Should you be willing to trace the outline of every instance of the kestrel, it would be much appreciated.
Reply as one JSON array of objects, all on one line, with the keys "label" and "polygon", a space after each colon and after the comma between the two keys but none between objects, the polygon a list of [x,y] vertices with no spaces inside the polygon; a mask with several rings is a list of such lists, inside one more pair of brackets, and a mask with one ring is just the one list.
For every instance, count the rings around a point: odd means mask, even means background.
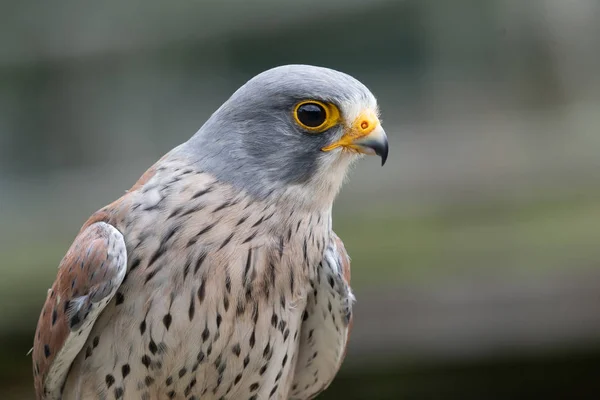
[{"label": "kestrel", "polygon": [[124,196],[93,214],[85,223],[58,267],[57,278],[49,291],[38,322],[33,349],[33,369],[37,399],[166,399],[207,400],[312,399],[331,383],[344,357],[352,320],[353,297],[350,286],[350,261],[341,241],[332,230],[332,205],[350,165],[363,154],[378,154],[384,164],[388,151],[387,138],[379,122],[376,98],[361,82],[346,74],[326,68],[303,65],[287,65],[264,71],[237,90],[188,141],[174,148],[149,169]]}]

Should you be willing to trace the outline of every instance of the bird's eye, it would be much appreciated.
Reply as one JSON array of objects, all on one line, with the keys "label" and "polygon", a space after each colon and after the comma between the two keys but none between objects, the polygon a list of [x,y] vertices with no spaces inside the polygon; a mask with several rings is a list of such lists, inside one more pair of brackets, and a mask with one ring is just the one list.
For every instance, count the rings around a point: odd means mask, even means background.
[{"label": "bird's eye", "polygon": [[297,123],[303,128],[312,132],[322,132],[326,130],[337,123],[339,118],[339,113],[337,109],[334,105],[322,103],[318,101],[305,101],[296,105],[294,112],[294,117]]},{"label": "bird's eye", "polygon": [[300,123],[310,128],[317,128],[325,122],[327,118],[327,113],[324,107],[317,103],[306,103],[299,106],[296,112],[297,117]]}]

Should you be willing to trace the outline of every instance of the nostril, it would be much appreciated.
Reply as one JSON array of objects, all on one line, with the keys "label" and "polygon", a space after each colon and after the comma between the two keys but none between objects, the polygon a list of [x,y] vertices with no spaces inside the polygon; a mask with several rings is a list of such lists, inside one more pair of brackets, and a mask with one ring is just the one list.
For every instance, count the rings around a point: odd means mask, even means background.
[{"label": "nostril", "polygon": [[367,121],[362,121],[360,125],[361,129],[366,130],[369,126],[369,122]]}]

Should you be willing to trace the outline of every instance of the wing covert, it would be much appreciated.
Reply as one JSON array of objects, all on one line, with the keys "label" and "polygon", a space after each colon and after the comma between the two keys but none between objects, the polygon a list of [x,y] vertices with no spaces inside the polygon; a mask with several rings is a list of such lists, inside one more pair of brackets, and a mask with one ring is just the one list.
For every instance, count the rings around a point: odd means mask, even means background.
[{"label": "wing covert", "polygon": [[127,254],[123,237],[117,229],[104,222],[96,222],[81,231],[60,263],[56,279],[48,294],[37,325],[32,356],[36,394],[38,399],[51,399],[60,398],[62,388],[72,362],[81,350],[96,320],[104,308],[116,293],[125,276],[127,265]]}]

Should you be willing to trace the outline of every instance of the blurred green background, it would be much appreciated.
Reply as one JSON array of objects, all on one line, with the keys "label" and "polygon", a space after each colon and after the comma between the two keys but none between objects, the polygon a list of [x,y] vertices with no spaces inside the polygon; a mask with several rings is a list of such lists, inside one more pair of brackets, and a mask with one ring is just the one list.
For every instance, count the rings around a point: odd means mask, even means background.
[{"label": "blurred green background", "polygon": [[210,114],[241,84],[264,69],[287,63],[319,64],[349,72],[370,87],[379,99],[392,150],[385,169],[370,157],[359,164],[335,205],[335,228],[353,257],[353,284],[357,298],[354,329],[347,359],[337,379],[320,399],[559,398],[600,398],[600,51],[600,3],[596,0],[411,0],[199,1],[195,2],[144,0],[90,2],[75,0],[0,2],[0,398],[9,400],[34,398],[29,355],[38,314],[61,258],[88,215],[123,194],[155,160],[193,134]]}]

